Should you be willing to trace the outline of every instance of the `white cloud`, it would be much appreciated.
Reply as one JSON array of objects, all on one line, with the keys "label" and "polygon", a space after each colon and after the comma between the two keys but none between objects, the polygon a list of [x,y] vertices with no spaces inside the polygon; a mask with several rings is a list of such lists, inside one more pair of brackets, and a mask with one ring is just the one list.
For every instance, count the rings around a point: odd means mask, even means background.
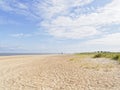
[{"label": "white cloud", "polygon": [[30,16],[28,17],[31,18],[31,16],[35,17],[33,13],[31,11],[32,7],[33,6],[26,3],[23,3],[19,1],[15,0],[9,0],[11,1],[6,0],[2,0],[1,2],[0,0],[0,9],[10,13],[18,14],[26,16]]},{"label": "white cloud", "polygon": [[26,9],[27,11],[28,7],[26,4],[21,3],[17,3],[16,6],[17,7],[19,7],[21,9]]},{"label": "white cloud", "polygon": [[120,33],[115,33],[111,34],[105,35],[101,38],[96,39],[88,41],[87,40],[86,44],[93,45],[100,45],[113,46],[120,46]]},{"label": "white cloud", "polygon": [[13,8],[9,6],[7,2],[6,4],[6,2],[2,0],[1,2],[0,0],[0,8],[6,11],[11,11],[12,9]]},{"label": "white cloud", "polygon": [[120,8],[119,10],[120,6],[119,3],[120,5],[120,1],[116,0],[113,0],[113,1],[102,8],[98,9],[95,13],[87,14],[89,15],[79,16],[79,20],[83,21],[83,24],[87,25],[85,24],[90,25],[103,25],[107,24],[120,23]]},{"label": "white cloud", "polygon": [[[48,5],[46,2],[42,7],[44,11],[45,19],[46,20],[41,23],[41,26],[45,27],[48,33],[53,36],[63,38],[72,38],[74,39],[81,38],[94,35],[98,34],[98,31],[94,27],[86,25],[88,26],[82,26],[84,25],[82,20],[79,21],[77,17],[76,19],[71,18],[69,14],[72,14],[69,12],[71,8],[75,7],[79,7],[83,5],[85,5],[93,1],[94,0],[89,0],[83,1],[85,0],[81,0],[71,1],[73,0],[67,1],[61,0],[55,1],[57,0],[52,0],[52,3],[50,1]],[[53,4],[49,6],[50,3]],[[46,7],[46,3],[48,6],[48,7]],[[51,0],[47,0],[49,1]]]},{"label": "white cloud", "polygon": [[77,27],[71,26],[73,27],[52,27],[52,29],[49,29],[49,34],[55,36],[56,37],[65,38],[69,38],[76,39],[85,37],[94,35],[98,33],[97,29],[96,31],[95,28],[91,27],[87,26],[89,27],[85,26],[87,27],[82,26],[84,27],[80,26],[82,27]]},{"label": "white cloud", "polygon": [[69,9],[73,7],[78,7],[83,5],[88,4],[94,0],[74,0],[76,1],[70,0],[44,0],[46,1],[43,0],[43,2],[38,3],[34,4],[36,5],[36,8],[38,12],[36,13],[41,14],[42,12],[43,17],[46,19],[50,19],[58,15],[65,15],[69,14]]},{"label": "white cloud", "polygon": [[[58,3],[56,2],[57,3],[56,5],[54,0],[53,0],[54,2],[52,8],[47,8],[43,6],[45,11],[45,17],[49,17],[50,19],[47,18],[47,22],[46,20],[42,22],[41,26],[45,27],[51,35],[56,36],[54,37],[71,38],[71,39],[73,38],[77,39],[90,36],[96,35],[104,32],[98,30],[101,29],[101,26],[112,24],[119,24],[120,22],[120,5],[120,1],[116,0],[114,0],[110,3],[101,8],[97,9],[96,12],[95,12],[88,14],[82,14],[76,15],[76,18],[71,17],[70,14],[72,14],[68,11],[74,6],[79,6],[79,7],[83,4],[79,3],[73,4],[75,3],[73,2],[67,1],[59,2],[59,6],[61,7],[62,10],[60,10],[57,8],[56,8]],[[83,0],[78,0],[75,2],[84,2]],[[73,3],[72,5],[67,3],[64,2],[66,2]],[[93,1],[91,0],[90,0],[89,3]],[[85,2],[84,4],[89,4]],[[61,4],[63,6],[60,6]]]},{"label": "white cloud", "polygon": [[19,38],[29,37],[33,35],[29,34],[18,33],[17,34],[13,34],[9,35],[12,37]]},{"label": "white cloud", "polygon": [[24,48],[24,47],[16,45],[13,45],[11,46],[7,44],[8,45],[4,44],[6,45],[0,44],[0,53],[8,52],[6,53],[11,52],[15,52],[13,51],[17,52],[22,51],[26,51],[28,50]]},{"label": "white cloud", "polygon": [[[95,0],[74,0],[76,1],[70,0],[41,0],[43,1],[36,0],[31,2],[33,3],[24,3],[13,0],[12,2],[8,2],[5,0],[4,0],[0,2],[0,8],[1,8],[6,11],[11,11],[15,12],[19,14],[22,14],[28,17],[29,15],[31,19],[31,16],[38,19],[38,20],[42,18],[42,23],[40,20],[40,27],[45,28],[46,30],[46,32],[55,37],[62,38],[78,39],[82,38],[96,35],[104,33],[104,31],[99,29],[102,29],[101,26],[116,24],[120,24],[120,1],[118,0],[111,0],[113,1],[107,4],[103,7],[97,9],[95,12],[85,13],[80,14],[80,13],[83,8],[80,8],[83,6],[89,4]],[[95,7],[89,7],[85,10],[89,10],[89,11]],[[22,34],[20,35],[12,35],[15,36],[23,36]],[[74,8],[76,12],[72,12],[72,11]],[[78,12],[77,14],[75,13]]]},{"label": "white cloud", "polygon": [[[120,41],[119,43],[120,39],[120,33],[112,33],[114,34],[109,34],[102,36],[104,37],[99,37],[96,39],[86,40],[82,42],[78,42],[67,44],[68,45],[62,44],[64,45],[60,44],[59,47],[65,49],[62,51],[75,52],[88,52],[86,51],[90,52],[91,50],[91,52],[96,51],[118,51],[119,53],[120,49]],[[60,50],[62,50],[61,48]]]}]

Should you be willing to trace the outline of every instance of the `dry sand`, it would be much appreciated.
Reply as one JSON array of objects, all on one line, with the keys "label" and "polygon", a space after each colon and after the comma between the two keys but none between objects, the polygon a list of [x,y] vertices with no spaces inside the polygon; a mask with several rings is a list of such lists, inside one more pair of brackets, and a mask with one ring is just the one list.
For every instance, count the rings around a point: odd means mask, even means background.
[{"label": "dry sand", "polygon": [[82,58],[78,56],[72,55],[35,55],[31,56],[27,55],[29,56],[8,56],[0,57],[0,90],[120,90],[120,66],[116,61],[108,60],[103,58],[99,59],[86,58]]}]

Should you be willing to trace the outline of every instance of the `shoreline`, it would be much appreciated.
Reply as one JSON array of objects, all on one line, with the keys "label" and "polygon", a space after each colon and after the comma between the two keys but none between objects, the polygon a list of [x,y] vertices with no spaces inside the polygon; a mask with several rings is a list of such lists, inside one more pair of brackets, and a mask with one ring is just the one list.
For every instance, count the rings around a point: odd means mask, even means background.
[{"label": "shoreline", "polygon": [[65,54],[53,53],[0,53],[0,57],[3,56],[21,56],[26,55],[24,56],[31,55],[63,55]]}]

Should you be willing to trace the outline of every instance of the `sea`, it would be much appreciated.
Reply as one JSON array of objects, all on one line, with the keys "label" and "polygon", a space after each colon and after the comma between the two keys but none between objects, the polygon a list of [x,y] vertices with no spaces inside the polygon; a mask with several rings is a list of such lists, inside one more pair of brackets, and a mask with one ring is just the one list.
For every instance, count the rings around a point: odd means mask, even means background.
[{"label": "sea", "polygon": [[56,53],[0,53],[0,56],[9,56],[22,55],[47,55],[54,54],[58,54]]}]

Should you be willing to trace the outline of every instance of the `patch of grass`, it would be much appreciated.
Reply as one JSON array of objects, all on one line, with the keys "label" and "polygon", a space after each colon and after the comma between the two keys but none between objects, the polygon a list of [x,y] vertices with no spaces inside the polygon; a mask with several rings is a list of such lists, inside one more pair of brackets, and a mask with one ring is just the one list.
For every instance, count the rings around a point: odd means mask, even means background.
[{"label": "patch of grass", "polygon": [[68,60],[73,61],[74,61],[74,58],[72,58]]},{"label": "patch of grass", "polygon": [[116,60],[120,62],[120,53],[116,53],[106,52],[99,52],[101,53],[97,53],[92,57],[95,58],[109,58],[113,60]]},{"label": "patch of grass", "polygon": [[78,55],[80,59],[81,58],[90,58],[88,57],[92,58],[90,57],[95,58],[107,58],[118,61],[120,64],[120,52],[109,52],[97,51],[99,52],[95,52],[85,53],[78,53],[74,55]]},{"label": "patch of grass", "polygon": [[87,58],[92,57],[96,54],[94,53],[76,53],[78,54],[74,54],[80,57],[81,58]]},{"label": "patch of grass", "polygon": [[119,56],[118,62],[120,63],[120,58]]},{"label": "patch of grass", "polygon": [[112,64],[105,64],[97,63],[87,62],[89,63],[85,62],[81,62],[83,63],[80,63],[80,65],[82,68],[89,69],[93,69],[98,71],[98,70],[102,69],[107,70],[105,69],[109,69],[109,70],[114,67]]},{"label": "patch of grass", "polygon": [[112,57],[112,59],[117,60],[119,59],[119,55],[116,55]]},{"label": "patch of grass", "polygon": [[96,54],[92,57],[94,58],[98,58],[102,57],[102,54],[98,53],[100,54]]}]

